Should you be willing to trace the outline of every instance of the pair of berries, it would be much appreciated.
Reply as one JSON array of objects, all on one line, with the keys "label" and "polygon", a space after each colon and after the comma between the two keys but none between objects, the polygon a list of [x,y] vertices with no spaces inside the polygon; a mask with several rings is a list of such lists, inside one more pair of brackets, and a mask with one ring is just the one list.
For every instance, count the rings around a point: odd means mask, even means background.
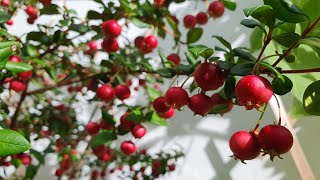
[{"label": "pair of berries", "polygon": [[110,102],[114,97],[115,95],[118,99],[123,100],[124,100],[130,97],[131,93],[131,92],[128,86],[124,84],[119,84],[121,85],[117,85],[114,89],[109,85],[103,85],[98,88],[96,94],[97,92],[97,97],[105,101],[106,102]]},{"label": "pair of berries", "polygon": [[28,5],[25,10],[25,11],[29,17],[27,18],[27,22],[30,24],[34,24],[35,20],[38,18],[38,14],[37,10],[33,7],[34,6]]},{"label": "pair of berries", "polygon": [[147,54],[152,52],[154,48],[155,49],[158,45],[158,41],[156,37],[151,35],[146,37],[139,36],[135,39],[134,43],[135,45],[138,49],[138,50],[144,54]]},{"label": "pair of berries", "polygon": [[[26,81],[30,79],[31,78],[33,73],[31,69],[30,71],[22,72],[18,73],[18,78],[14,79],[13,78],[10,82],[10,86],[9,88],[17,92],[21,92],[25,90],[26,88]],[[19,56],[13,55],[9,57],[9,61],[12,62],[18,63],[22,62],[21,58]]]},{"label": "pair of berries", "polygon": [[109,53],[118,51],[119,50],[119,46],[118,42],[116,38],[120,35],[122,31],[122,27],[120,26],[116,20],[112,19],[113,20],[110,20],[103,22],[102,26],[102,30],[105,36],[101,44],[102,49]]}]

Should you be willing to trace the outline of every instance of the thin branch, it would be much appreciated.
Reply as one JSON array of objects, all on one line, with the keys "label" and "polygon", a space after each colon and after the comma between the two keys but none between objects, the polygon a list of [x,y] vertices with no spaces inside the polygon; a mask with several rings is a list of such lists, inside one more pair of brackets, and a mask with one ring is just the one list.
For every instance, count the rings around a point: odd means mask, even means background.
[{"label": "thin branch", "polygon": [[320,68],[313,68],[311,69],[307,69],[293,70],[281,70],[281,73],[286,74],[294,74],[303,73],[307,73],[320,72]]},{"label": "thin branch", "polygon": [[14,114],[11,119],[10,129],[15,129],[16,124],[17,120],[22,104],[24,101],[27,95],[28,84],[27,82],[25,90],[22,93],[20,99],[16,108]]}]

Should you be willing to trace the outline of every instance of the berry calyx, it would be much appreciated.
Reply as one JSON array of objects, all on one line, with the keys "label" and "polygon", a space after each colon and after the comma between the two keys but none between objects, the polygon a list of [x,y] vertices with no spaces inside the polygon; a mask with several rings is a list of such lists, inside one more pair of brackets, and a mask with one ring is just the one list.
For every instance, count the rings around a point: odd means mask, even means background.
[{"label": "berry calyx", "polygon": [[251,160],[257,157],[260,153],[260,147],[257,139],[254,133],[252,132],[242,131],[238,131],[232,135],[229,141],[229,146],[231,150],[234,154],[234,156],[236,159],[240,159],[242,161],[247,160]]},{"label": "berry calyx", "polygon": [[109,53],[111,52],[115,52],[119,50],[119,45],[117,40],[113,38],[104,38],[101,44],[102,49]]},{"label": "berry calyx", "polygon": [[131,93],[129,87],[126,85],[117,85],[114,89],[115,94],[118,99],[123,100],[124,100],[130,97]]},{"label": "berry calyx", "polygon": [[101,127],[97,124],[99,123],[94,122],[90,122],[86,125],[86,129],[88,133],[88,134],[93,135],[97,134],[99,132],[100,128]]},{"label": "berry calyx", "polygon": [[215,63],[201,63],[196,69],[194,73],[194,77],[195,81],[200,88],[205,92],[211,90],[215,90],[221,87],[224,83],[224,77],[223,72],[219,69],[217,64]]},{"label": "berry calyx", "polygon": [[168,89],[165,95],[166,101],[167,99],[167,104],[174,108],[179,109],[184,106],[188,104],[189,102],[189,98],[188,94],[183,88],[179,87],[172,87]]},{"label": "berry calyx", "polygon": [[259,108],[270,100],[273,94],[272,86],[271,85],[269,81],[265,78],[260,76],[254,75],[248,75],[239,80],[235,88],[235,93],[238,100],[238,104],[241,106],[245,106],[246,110],[250,110],[254,108]]},{"label": "berry calyx", "polygon": [[26,88],[26,84],[23,82],[19,80],[15,79],[11,80],[10,83],[9,88],[17,92],[21,92],[25,90]]},{"label": "berry calyx", "polygon": [[97,90],[97,97],[105,101],[106,102],[107,102],[111,101],[114,97],[114,92],[111,86],[107,85],[104,85],[100,86]]},{"label": "berry calyx", "polygon": [[278,125],[267,125],[261,129],[258,136],[258,140],[262,149],[263,149],[265,154],[269,154],[271,158],[271,160],[276,156],[287,153],[292,147],[293,145],[293,136],[291,132],[286,128],[284,126]]},{"label": "berry calyx", "polygon": [[215,1],[211,3],[208,8],[208,12],[213,18],[217,18],[221,17],[224,13],[224,4],[220,1]]},{"label": "berry calyx", "polygon": [[136,138],[142,138],[146,133],[146,129],[143,125],[139,124],[138,124],[134,126],[132,130],[132,135]]},{"label": "berry calyx", "polygon": [[107,37],[111,38],[115,38],[119,36],[121,34],[122,28],[118,23],[116,20],[110,20],[103,22],[102,26],[102,30]]},{"label": "berry calyx", "polygon": [[175,112],[174,108],[170,107],[172,108],[168,109],[170,110],[164,113],[160,113],[160,116],[163,118],[168,119],[174,116]]},{"label": "berry calyx", "polygon": [[193,29],[195,26],[197,22],[196,17],[195,17],[192,15],[186,15],[183,20],[184,24],[185,27],[189,29]]},{"label": "berry calyx", "polygon": [[121,145],[121,149],[124,154],[129,155],[130,155],[136,152],[136,145],[131,141],[124,141]]},{"label": "berry calyx", "polygon": [[198,94],[196,94],[191,97],[189,102],[189,106],[190,110],[194,112],[195,115],[199,115],[204,116],[212,109],[212,105],[213,105],[211,101],[210,97],[202,93]]},{"label": "berry calyx", "polygon": [[167,57],[168,60],[172,62],[176,65],[178,66],[179,65],[181,60],[179,56],[178,55],[173,53],[174,54],[171,54],[168,56]]},{"label": "berry calyx", "polygon": [[199,12],[196,16],[196,20],[198,24],[203,25],[207,23],[208,21],[208,15],[204,12]]},{"label": "berry calyx", "polygon": [[159,113],[164,113],[168,111],[169,111],[170,107],[170,106],[167,105],[167,101],[165,97],[160,97],[156,98],[153,102],[153,106],[155,110]]}]

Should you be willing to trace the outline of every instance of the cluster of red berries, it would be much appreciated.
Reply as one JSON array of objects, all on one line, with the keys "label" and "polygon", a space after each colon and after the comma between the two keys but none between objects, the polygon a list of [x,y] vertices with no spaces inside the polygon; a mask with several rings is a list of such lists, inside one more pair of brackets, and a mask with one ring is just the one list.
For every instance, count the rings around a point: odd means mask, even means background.
[{"label": "cluster of red berries", "polygon": [[109,85],[106,84],[99,87],[98,88],[96,92],[97,93],[97,97],[106,102],[109,102],[113,100],[115,95],[118,99],[123,100],[124,100],[130,97],[131,93],[130,89],[129,88],[126,84],[123,84],[117,85],[114,89]]},{"label": "cluster of red berries", "polygon": [[[112,19],[113,20],[110,20],[103,22],[102,27],[102,32],[104,33],[105,37],[102,42],[101,45],[102,49],[109,53],[118,51],[119,50],[119,46],[118,42],[116,38],[120,35],[122,31],[122,27],[120,26],[116,20]],[[93,49],[95,48],[93,44]]]},{"label": "cluster of red berries", "polygon": [[33,7],[34,6],[28,5],[25,10],[26,14],[30,17],[27,18],[27,22],[30,24],[34,24],[35,20],[38,18],[38,14],[37,10]]},{"label": "cluster of red berries", "polygon": [[138,50],[144,54],[147,54],[152,52],[154,48],[155,49],[158,45],[158,41],[156,37],[152,35],[146,37],[140,36],[136,37],[136,40],[135,38],[134,43]]},{"label": "cluster of red berries", "polygon": [[[208,17],[207,13],[203,12],[199,12],[196,16],[190,15],[191,14],[185,16],[183,20],[185,28],[192,29],[197,25],[195,24],[204,25],[208,22],[209,17]],[[210,4],[208,8],[208,13],[211,17],[216,18],[218,18],[222,16],[224,12],[224,6],[223,2],[219,1],[215,1],[211,3]]]},{"label": "cluster of red berries", "polygon": [[229,146],[234,155],[235,158],[241,160],[242,162],[246,160],[250,160],[254,159],[260,155],[262,148],[263,155],[269,154],[272,161],[275,156],[280,157],[280,155],[287,153],[293,145],[293,137],[291,133],[288,129],[283,126],[279,125],[267,125],[260,130],[260,132],[254,131],[238,131],[232,135],[229,141]]},{"label": "cluster of red berries", "polygon": [[[30,71],[22,72],[21,72],[17,74],[17,78],[12,79],[12,78],[9,80],[10,84],[9,88],[17,92],[21,92],[25,90],[26,86],[26,82],[31,78],[33,73],[31,69]],[[12,62],[18,63],[22,62],[21,58],[19,56],[13,55],[9,57],[9,61]]]}]

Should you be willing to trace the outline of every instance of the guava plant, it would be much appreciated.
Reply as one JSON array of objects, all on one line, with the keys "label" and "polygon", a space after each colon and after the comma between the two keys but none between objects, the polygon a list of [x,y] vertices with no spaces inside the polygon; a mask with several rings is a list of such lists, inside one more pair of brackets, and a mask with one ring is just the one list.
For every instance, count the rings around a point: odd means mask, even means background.
[{"label": "guava plant", "polygon": [[[60,7],[49,0],[1,0],[1,40],[0,44],[1,120],[1,145],[0,153],[2,166],[14,166],[17,170],[26,167],[25,173],[14,173],[10,177],[20,179],[32,179],[41,165],[45,164],[44,156],[50,153],[57,154],[57,163],[54,175],[60,178],[77,178],[90,175],[92,179],[104,178],[113,173],[117,173],[121,178],[140,179],[154,179],[175,170],[177,162],[183,155],[183,149],[160,150],[158,154],[149,154],[146,149],[137,147],[136,143],[148,133],[148,124],[159,126],[169,126],[168,119],[172,118],[176,110],[190,109],[195,115],[204,116],[216,114],[222,115],[231,111],[235,105],[251,110],[261,111],[261,115],[256,124],[246,130],[235,132],[231,137],[229,143],[234,158],[242,161],[254,159],[260,155],[270,155],[271,160],[289,151],[293,144],[293,136],[281,121],[281,117],[274,123],[259,129],[260,122],[271,98],[276,95],[284,95],[292,91],[294,85],[299,84],[294,77],[284,74],[294,74],[319,72],[320,67],[303,68],[300,50],[309,47],[318,61],[320,54],[319,14],[307,14],[289,0],[265,0],[262,6],[244,9],[245,19],[240,23],[249,28],[254,28],[252,47],[233,47],[225,38],[215,35],[211,36],[224,46],[207,47],[196,43],[203,35],[203,27],[207,22],[222,17],[226,10],[236,10],[236,3],[227,0],[211,1],[206,9],[200,9],[179,19],[169,11],[170,5],[184,2],[184,0],[158,0],[145,2],[124,0],[106,3],[101,0],[94,0],[101,9],[88,11],[85,19],[79,19],[77,12],[65,6]],[[308,114],[319,115],[319,81],[314,78],[299,100]],[[7,32],[6,27],[14,24],[16,11],[23,10],[27,16],[26,22],[37,25],[37,30],[18,37]],[[175,44],[171,53],[167,55],[157,50],[159,39],[170,35]],[[85,103],[95,108],[86,122],[79,121],[76,109],[83,107]],[[38,24],[37,17],[59,15],[60,21],[53,25]],[[135,91],[147,93],[146,103],[128,103]],[[128,36],[130,24],[147,31],[131,41]],[[184,78],[184,82],[169,86],[163,93],[160,89],[162,83],[172,79],[174,84],[177,77]],[[50,142],[42,151],[30,146],[29,142],[36,142],[44,139]],[[213,55],[216,50],[224,54],[223,58]],[[180,52],[183,46],[187,47],[186,52]],[[91,171],[85,171],[84,166],[89,166]],[[296,64],[294,70],[288,64]],[[157,51],[159,58],[152,56]],[[181,33],[183,29],[187,30],[186,34]],[[300,96],[294,91],[295,97]]]}]

